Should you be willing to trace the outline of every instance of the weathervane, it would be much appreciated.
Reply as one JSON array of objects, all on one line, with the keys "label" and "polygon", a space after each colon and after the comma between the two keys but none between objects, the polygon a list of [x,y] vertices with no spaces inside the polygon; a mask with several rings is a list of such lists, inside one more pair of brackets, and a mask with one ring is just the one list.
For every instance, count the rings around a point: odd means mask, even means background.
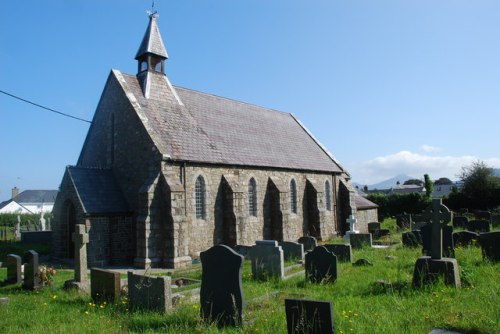
[{"label": "weathervane", "polygon": [[151,10],[146,11],[149,16],[152,17],[158,18],[159,16],[158,12],[155,9],[154,11],[155,2],[156,1],[152,0],[152,3]]}]

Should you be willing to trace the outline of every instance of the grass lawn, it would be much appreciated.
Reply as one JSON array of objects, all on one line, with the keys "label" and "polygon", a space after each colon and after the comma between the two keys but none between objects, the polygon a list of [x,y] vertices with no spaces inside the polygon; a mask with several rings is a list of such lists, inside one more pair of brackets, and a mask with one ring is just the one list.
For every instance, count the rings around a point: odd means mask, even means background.
[{"label": "grass lawn", "polygon": [[[411,282],[414,264],[420,253],[420,249],[404,249],[400,245],[386,249],[367,248],[354,251],[354,261],[363,257],[374,264],[370,267],[354,267],[350,264],[339,263],[337,281],[332,284],[317,284],[305,283],[302,275],[285,281],[256,282],[251,279],[250,264],[246,260],[243,272],[243,285],[245,296],[244,324],[242,328],[218,329],[214,326],[204,324],[199,318],[199,303],[184,302],[173,311],[165,314],[129,310],[126,298],[114,305],[105,304],[95,305],[87,295],[61,290],[65,280],[72,278],[72,271],[59,270],[55,278],[54,289],[46,288],[36,292],[25,292],[15,285],[0,287],[0,297],[10,297],[8,306],[0,306],[0,333],[210,333],[286,333],[284,298],[288,297],[332,301],[336,333],[428,333],[434,328],[443,328],[468,333],[500,333],[500,263],[493,264],[483,261],[479,247],[456,248],[456,257],[460,266],[462,289],[456,289],[439,283],[419,290],[412,289]],[[395,285],[388,290],[375,282],[382,279]],[[0,269],[0,281],[6,277],[6,269]],[[188,275],[196,279],[201,276],[199,270]],[[0,242],[0,249],[6,246]]]}]

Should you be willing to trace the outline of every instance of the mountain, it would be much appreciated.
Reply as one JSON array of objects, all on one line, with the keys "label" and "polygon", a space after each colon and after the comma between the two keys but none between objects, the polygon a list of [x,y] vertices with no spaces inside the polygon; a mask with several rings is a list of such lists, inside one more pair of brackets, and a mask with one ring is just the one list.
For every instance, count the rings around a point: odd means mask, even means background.
[{"label": "mountain", "polygon": [[[410,179],[417,179],[414,177],[403,174],[401,174],[394,177],[378,183],[370,185],[368,185],[368,189],[370,190],[379,189],[390,189],[391,187],[395,187],[398,181],[402,184],[406,181]],[[356,182],[353,182],[353,185],[356,186],[363,190],[364,184],[360,184]]]},{"label": "mountain", "polygon": [[497,177],[500,177],[500,168],[493,168],[493,175]]}]

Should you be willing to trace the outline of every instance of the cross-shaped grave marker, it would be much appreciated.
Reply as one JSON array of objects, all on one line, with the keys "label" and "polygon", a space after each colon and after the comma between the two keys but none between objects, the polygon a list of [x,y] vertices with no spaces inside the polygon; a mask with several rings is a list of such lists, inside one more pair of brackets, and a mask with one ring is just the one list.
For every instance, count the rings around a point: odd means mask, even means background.
[{"label": "cross-shaped grave marker", "polygon": [[350,225],[350,231],[353,232],[358,232],[355,230],[355,226],[357,223],[357,219],[352,215],[351,214],[347,220],[346,218],[346,222]]},{"label": "cross-shaped grave marker", "polygon": [[432,200],[431,205],[427,207],[424,211],[422,215],[426,221],[431,221],[431,258],[436,260],[442,259],[442,228],[448,224],[452,219],[452,215],[449,209],[443,204],[441,199],[436,198]]}]

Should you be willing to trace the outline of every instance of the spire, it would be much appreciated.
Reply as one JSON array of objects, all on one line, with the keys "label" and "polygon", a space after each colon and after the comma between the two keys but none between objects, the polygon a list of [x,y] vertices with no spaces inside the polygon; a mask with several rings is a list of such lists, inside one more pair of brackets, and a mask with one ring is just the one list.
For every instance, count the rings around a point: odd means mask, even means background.
[{"label": "spire", "polygon": [[156,22],[157,14],[153,13],[149,15],[150,21],[147,29],[144,36],[141,44],[135,58],[137,60],[139,60],[149,54],[149,55],[156,56],[164,60],[168,58],[168,55],[165,48],[159,29]]}]

